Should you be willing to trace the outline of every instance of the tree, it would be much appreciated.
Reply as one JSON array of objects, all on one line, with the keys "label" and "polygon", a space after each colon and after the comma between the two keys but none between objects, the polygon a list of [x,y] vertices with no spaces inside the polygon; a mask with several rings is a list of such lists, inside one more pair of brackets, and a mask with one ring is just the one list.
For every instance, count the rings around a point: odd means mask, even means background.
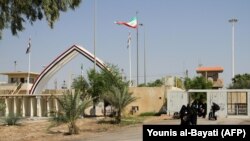
[{"label": "tree", "polygon": [[32,26],[35,21],[40,20],[41,20],[45,17],[50,27],[53,28],[54,22],[59,19],[60,14],[61,12],[65,12],[69,9],[70,9],[74,10],[77,6],[78,7],[81,2],[81,0],[25,0],[25,2],[21,0],[0,0],[0,38],[1,40],[1,35],[3,30],[6,28],[10,28],[13,35],[17,35],[18,33],[19,32],[24,30],[25,29],[23,25],[24,23],[28,21]]},{"label": "tree", "polygon": [[118,87],[116,88],[122,89],[126,86],[128,86],[129,82],[124,80],[123,79],[120,71],[119,70],[118,66],[110,64],[107,64],[107,66],[108,70],[105,69],[101,71],[101,74],[103,79],[105,83],[104,84],[104,92],[106,92],[110,89],[112,85]]},{"label": "tree", "polygon": [[198,76],[192,79],[188,78],[187,79],[186,77],[184,82],[185,88],[186,90],[193,89],[211,89],[213,85],[211,81],[207,81],[204,77],[200,76]]},{"label": "tree", "polygon": [[[205,80],[207,79],[201,76],[198,76],[192,79],[188,78],[185,78],[184,85],[186,90],[193,89],[212,89],[213,84],[212,83],[212,82]],[[192,93],[191,96],[192,99],[195,100],[202,101],[206,99],[206,93]]]},{"label": "tree", "polygon": [[95,115],[95,109],[96,105],[100,100],[101,96],[103,92],[104,87],[104,83],[102,75],[100,73],[93,69],[92,69],[87,72],[88,75],[89,85],[90,86],[88,91],[92,97],[93,99],[93,113],[91,113]]},{"label": "tree", "polygon": [[192,80],[190,78],[186,77],[184,81],[184,86],[186,90],[188,90],[192,88],[192,86],[190,85],[192,85],[191,82],[192,84]]},{"label": "tree", "polygon": [[[124,82],[122,79],[121,74],[118,67],[116,65],[108,64],[107,63],[107,68],[109,69],[103,69],[99,72],[98,72],[93,69],[89,70],[88,73],[89,84],[90,88],[89,89],[89,93],[93,96],[91,97],[95,97],[94,101],[93,102],[93,108],[95,111],[95,106],[100,100],[104,100],[104,105],[108,103],[107,102],[103,97],[104,94],[111,89],[112,86],[114,86],[120,89],[123,89],[124,86],[128,86],[128,82]],[[104,115],[106,112],[104,107],[104,109]]]},{"label": "tree", "polygon": [[232,80],[232,84],[229,85],[229,89],[250,89],[250,74],[245,73],[245,74],[240,75],[242,74],[235,75],[235,76]]},{"label": "tree", "polygon": [[81,98],[83,98],[89,95],[88,91],[89,89],[89,85],[87,81],[84,77],[80,76],[76,78],[73,80],[72,86],[75,90],[76,92],[80,92],[81,94]]},{"label": "tree", "polygon": [[76,124],[76,120],[79,118],[82,113],[87,107],[91,106],[92,98],[88,97],[86,97],[83,99],[80,98],[80,93],[78,93],[72,94],[72,93],[68,91],[69,92],[64,93],[62,97],[56,97],[56,98],[62,109],[62,112],[58,112],[52,120],[58,124],[65,123],[69,124],[68,125],[69,132],[67,132],[71,135],[72,134],[77,134],[79,133],[79,129]]},{"label": "tree", "polygon": [[139,85],[138,87],[159,87],[163,85],[163,81],[159,79],[156,79],[155,81],[147,83],[146,86],[144,83]]},{"label": "tree", "polygon": [[123,110],[124,110],[126,106],[132,102],[133,102],[138,98],[133,97],[132,95],[133,94],[128,92],[128,87],[124,87],[121,89],[117,87],[113,86],[112,86],[110,90],[104,95],[105,99],[116,109],[117,114],[115,115],[116,117],[116,123],[120,123],[121,121],[121,116],[122,118],[121,114]]},{"label": "tree", "polygon": [[158,87],[163,85],[163,84],[162,80],[158,79],[153,82],[151,83],[148,83],[148,86],[151,87]]},{"label": "tree", "polygon": [[175,77],[175,86],[178,88],[184,89],[184,85],[182,79],[177,77]]},{"label": "tree", "polygon": [[[112,104],[110,102],[109,104],[107,97],[103,95],[106,94],[108,92],[112,91],[113,88],[111,87],[115,87],[120,90],[118,91],[123,91],[124,89],[124,87],[128,87],[128,82],[124,81],[122,78],[121,72],[118,70],[120,70],[116,65],[108,64],[107,63],[107,68],[109,69],[103,69],[100,71],[96,71],[98,70],[91,69],[87,72],[88,76],[88,81],[79,77],[80,78],[75,79],[72,86],[77,90],[75,91],[81,91],[83,90],[82,86],[83,87],[87,88],[87,84],[88,82],[88,86],[87,95],[91,96],[93,100],[93,114],[95,114],[95,107],[98,102],[102,100],[104,100],[104,105]],[[106,112],[104,107],[104,116]]]}]

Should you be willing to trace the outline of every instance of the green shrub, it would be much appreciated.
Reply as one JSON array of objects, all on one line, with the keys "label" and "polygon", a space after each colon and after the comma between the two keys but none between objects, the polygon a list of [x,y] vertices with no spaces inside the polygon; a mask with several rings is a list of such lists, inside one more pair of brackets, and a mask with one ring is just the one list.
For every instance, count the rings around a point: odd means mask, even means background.
[{"label": "green shrub", "polygon": [[155,112],[145,112],[143,113],[142,113],[138,116],[154,116],[158,114]]},{"label": "green shrub", "polygon": [[139,116],[135,117],[126,117],[122,119],[120,124],[123,125],[132,125],[140,123],[143,123],[143,120],[146,118],[142,117],[137,117]]},{"label": "green shrub", "polygon": [[0,112],[5,112],[6,105],[5,104],[3,101],[0,101]]},{"label": "green shrub", "polygon": [[18,121],[20,121],[21,118],[19,118],[21,117],[14,114],[9,114],[5,119],[5,124],[8,125],[17,125]]}]

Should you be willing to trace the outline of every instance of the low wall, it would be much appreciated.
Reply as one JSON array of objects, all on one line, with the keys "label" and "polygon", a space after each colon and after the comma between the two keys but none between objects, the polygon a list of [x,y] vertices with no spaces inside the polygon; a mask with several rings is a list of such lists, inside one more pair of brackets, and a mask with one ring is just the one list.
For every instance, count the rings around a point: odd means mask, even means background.
[{"label": "low wall", "polygon": [[138,115],[142,113],[149,112],[156,112],[154,113],[160,112],[163,108],[164,110],[163,106],[165,102],[165,98],[164,95],[165,91],[165,87],[132,87],[128,90],[133,93],[132,95],[137,98],[139,98],[134,102],[133,102],[126,107],[125,112],[127,114],[133,114]]},{"label": "low wall", "polygon": [[172,115],[176,112],[179,112],[182,106],[183,105],[187,105],[188,101],[188,94],[184,91],[180,91],[170,90],[166,92],[167,100],[167,113],[168,115]]}]

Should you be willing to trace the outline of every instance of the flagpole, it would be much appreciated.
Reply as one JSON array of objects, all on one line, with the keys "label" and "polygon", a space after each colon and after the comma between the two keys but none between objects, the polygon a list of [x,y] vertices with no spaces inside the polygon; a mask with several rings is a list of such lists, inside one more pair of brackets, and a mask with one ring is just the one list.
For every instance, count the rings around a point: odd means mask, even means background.
[{"label": "flagpole", "polygon": [[96,32],[96,0],[94,0],[94,72],[96,69],[96,34],[95,36]]},{"label": "flagpole", "polygon": [[232,80],[235,76],[235,74],[234,71],[235,73],[234,66],[234,44],[235,46],[234,37],[234,27],[238,20],[238,19],[233,18],[228,21],[231,23],[232,23]]},{"label": "flagpole", "polygon": [[30,37],[28,45],[29,45],[28,59],[28,72],[27,85],[27,94],[29,94],[29,85],[30,81],[29,83],[30,77],[30,54],[31,50],[30,52],[31,41],[31,37]]},{"label": "flagpole", "polygon": [[144,83],[146,86],[147,81],[146,83],[146,29],[144,24]]},{"label": "flagpole", "polygon": [[136,30],[137,30],[137,87],[139,83],[139,44],[138,40],[140,40],[138,38],[139,34],[138,36],[139,32],[139,24],[138,15],[138,11],[136,11],[136,15],[137,21],[138,22]]},{"label": "flagpole", "polygon": [[132,69],[131,64],[131,46],[129,49],[129,59],[130,65],[129,63],[130,67],[130,84],[129,82],[130,88],[132,83],[131,76],[131,67]]},{"label": "flagpole", "polygon": [[[129,47],[129,85],[131,88],[131,82],[132,84],[131,77],[131,50],[130,43],[128,47]],[[130,36],[130,32],[129,35]],[[128,37],[130,38],[132,37]]]},{"label": "flagpole", "polygon": [[[137,82],[136,80],[137,84],[136,86],[138,86],[139,82],[139,77],[138,79],[139,75],[139,66],[138,61],[139,63],[139,56],[138,58],[139,54],[138,56],[139,52],[138,54],[139,50],[138,52],[139,47],[138,42],[139,44],[138,39],[138,28],[139,24],[138,23],[137,16],[138,12],[136,12],[136,17],[132,18],[129,22],[115,21],[115,23],[119,25],[123,25],[127,26],[131,28],[136,28],[137,32]],[[131,49],[129,49],[129,55],[130,71],[130,82],[132,85],[131,81],[132,83],[131,76]]]},{"label": "flagpole", "polygon": [[28,73],[28,78],[27,82],[29,85],[30,81],[29,83],[30,77],[30,61],[31,63],[30,58],[30,51],[29,54],[29,60]]}]

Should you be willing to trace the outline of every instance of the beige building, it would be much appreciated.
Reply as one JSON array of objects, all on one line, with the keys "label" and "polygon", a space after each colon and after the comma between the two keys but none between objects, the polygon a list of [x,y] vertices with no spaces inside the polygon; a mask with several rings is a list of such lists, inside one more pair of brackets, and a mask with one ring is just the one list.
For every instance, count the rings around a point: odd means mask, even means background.
[{"label": "beige building", "polygon": [[201,66],[203,67],[198,67],[196,70],[197,73],[206,78],[206,80],[211,81],[213,85],[213,89],[218,89],[223,87],[224,84],[223,81],[224,80],[219,77],[219,73],[222,73],[223,72],[223,68],[221,67],[205,67]]},{"label": "beige building", "polygon": [[[24,117],[43,117],[50,116],[50,111],[58,111],[60,108],[57,101],[54,96],[61,96],[64,90],[43,90],[43,94],[27,94],[27,90],[31,90],[32,84],[33,83],[27,84],[27,79],[28,73],[22,72],[11,72],[7,73],[1,73],[2,75],[6,75],[9,83],[4,83],[0,84],[0,101],[6,105],[5,113],[0,113],[0,116],[6,116],[10,114],[18,115]],[[125,110],[126,114],[131,114],[136,115],[147,112],[152,112],[156,113],[162,110],[164,110],[164,106],[166,101],[165,97],[166,93],[165,87],[131,87],[129,91],[133,93],[133,96],[139,98],[134,102],[127,106]],[[96,110],[98,115],[103,115],[103,104],[99,104]],[[30,82],[34,82],[34,80],[38,77],[38,73],[30,73]],[[91,106],[86,112],[87,114],[91,110]]]},{"label": "beige building", "polygon": [[[0,86],[0,102],[5,103],[6,107],[5,111],[4,112],[0,112],[0,116],[8,116],[9,114],[13,114],[18,115],[24,117],[29,117],[38,116],[36,117],[48,116],[50,115],[50,111],[59,109],[58,104],[54,96],[55,95],[61,95],[63,91],[57,90],[53,90],[46,94],[47,90],[46,92],[45,90],[43,94],[35,95],[31,95],[28,93],[30,90],[34,82],[37,78],[39,75],[38,73],[30,72],[29,75],[27,72],[23,72],[17,71],[19,72],[14,72],[0,73],[2,75],[8,76],[7,77],[7,82],[5,83],[1,83]],[[27,83],[28,74],[30,78],[29,83]]]},{"label": "beige building", "polygon": [[[60,107],[55,97],[62,95],[65,90],[45,90],[40,94],[27,94],[27,90],[31,90],[32,83],[27,84],[27,77],[28,73],[22,72],[13,72],[9,73],[1,73],[2,75],[6,75],[8,78],[8,83],[0,83],[0,102],[5,103],[6,107],[5,112],[0,112],[0,116],[8,116],[9,114],[13,114],[18,115],[24,117],[46,117],[50,116],[51,111],[59,111]],[[179,110],[181,105],[186,103],[185,98],[187,100],[187,92],[172,86],[167,85],[160,87],[130,87],[129,91],[132,92],[133,96],[137,98],[137,100],[126,107],[124,114],[137,115],[148,112],[159,113],[157,112],[168,113],[175,112]],[[250,100],[248,95],[250,91],[246,90],[220,90],[216,91],[206,90],[194,90],[189,92],[207,92],[207,96],[208,103],[211,103],[211,97],[216,101],[222,105],[224,105],[222,109],[226,109],[221,115],[249,115],[249,106],[248,101]],[[103,103],[99,103],[97,106],[96,113],[98,115],[103,115],[104,107]],[[30,73],[31,82],[37,78],[38,74],[34,73]],[[86,112],[88,114],[91,110],[91,106]],[[223,98],[220,98],[220,96],[222,92]]]},{"label": "beige building", "polygon": [[39,75],[38,73],[30,72],[29,75],[29,84],[27,83],[28,73],[26,72],[16,71],[18,72],[12,72],[0,73],[0,75],[8,76],[7,77],[7,83],[1,83],[0,86],[0,94],[12,94],[10,95],[17,94],[26,94],[28,89],[29,90],[32,86],[32,84],[33,84],[35,80]]}]

